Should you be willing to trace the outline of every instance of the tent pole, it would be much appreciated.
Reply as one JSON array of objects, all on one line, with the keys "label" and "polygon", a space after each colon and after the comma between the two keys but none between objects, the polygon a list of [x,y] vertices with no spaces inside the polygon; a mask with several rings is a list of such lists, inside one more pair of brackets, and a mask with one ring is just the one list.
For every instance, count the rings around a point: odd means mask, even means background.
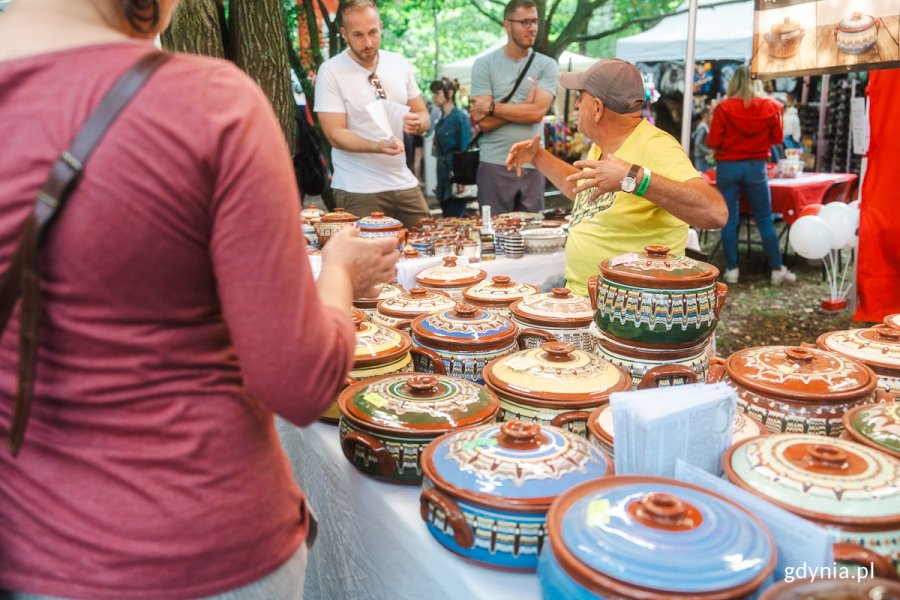
[{"label": "tent pole", "polygon": [[694,59],[698,0],[690,0],[686,55],[685,62],[685,84],[682,117],[681,143],[686,152],[690,155],[690,144],[692,117],[693,113],[692,107],[694,72]]}]

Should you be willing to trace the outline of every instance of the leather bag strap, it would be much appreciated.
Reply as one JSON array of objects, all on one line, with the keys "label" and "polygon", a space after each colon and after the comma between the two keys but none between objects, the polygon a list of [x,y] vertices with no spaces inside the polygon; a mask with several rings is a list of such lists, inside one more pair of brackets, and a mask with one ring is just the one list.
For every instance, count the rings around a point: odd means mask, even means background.
[{"label": "leather bag strap", "polygon": [[171,54],[154,51],[143,57],[117,80],[76,135],[68,150],[61,153],[52,166],[49,176],[37,195],[33,213],[28,218],[9,268],[0,279],[0,337],[5,331],[16,304],[21,298],[17,394],[7,442],[10,453],[16,457],[21,449],[30,412],[36,371],[40,317],[40,290],[39,251],[54,220],[80,181],[85,165],[99,143],[124,109],[155,71],[171,58]]}]

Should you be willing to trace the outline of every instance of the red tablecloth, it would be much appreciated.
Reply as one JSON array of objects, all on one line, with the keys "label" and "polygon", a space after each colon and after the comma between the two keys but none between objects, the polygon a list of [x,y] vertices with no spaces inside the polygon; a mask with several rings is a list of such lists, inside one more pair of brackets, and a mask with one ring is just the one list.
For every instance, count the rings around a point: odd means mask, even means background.
[{"label": "red tablecloth", "polygon": [[[850,173],[804,173],[796,178],[769,178],[769,186],[771,193],[773,213],[780,213],[785,223],[792,224],[799,216],[800,211],[806,206],[813,204],[821,203],[827,191],[834,183],[849,182],[843,202],[850,201],[849,193],[857,179],[857,175]],[[703,173],[704,179],[715,186],[715,169]],[[741,214],[751,214],[749,205],[744,198],[741,198]]]}]

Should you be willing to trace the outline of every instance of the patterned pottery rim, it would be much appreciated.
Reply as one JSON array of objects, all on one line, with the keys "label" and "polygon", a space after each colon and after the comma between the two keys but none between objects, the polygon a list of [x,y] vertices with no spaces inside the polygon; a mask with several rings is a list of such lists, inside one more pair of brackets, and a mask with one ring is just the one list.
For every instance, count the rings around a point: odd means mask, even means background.
[{"label": "patterned pottery rim", "polygon": [[539,293],[540,289],[532,284],[513,282],[508,276],[498,275],[492,277],[490,282],[485,281],[465,288],[462,292],[465,301],[477,306],[496,308],[506,308],[515,301],[527,296]]},{"label": "patterned pottery rim", "polygon": [[[789,600],[825,598],[882,598],[886,600],[896,597],[900,597],[900,582],[878,577],[871,577],[862,582],[836,579],[798,580],[790,582],[782,581],[769,588],[757,600]],[[897,595],[870,595],[869,592],[876,590],[892,593]]]},{"label": "patterned pottery rim", "polygon": [[896,328],[900,328],[900,313],[888,315],[883,319],[883,324]]},{"label": "patterned pottery rim", "polygon": [[442,265],[426,269],[415,276],[416,282],[424,286],[435,288],[456,288],[467,287],[483,281],[487,276],[486,271],[465,265],[457,265],[457,256],[444,256]]},{"label": "patterned pottery rim", "polygon": [[[400,295],[377,303],[376,308],[378,312],[387,317],[410,320],[424,314],[431,314],[452,308],[457,304],[448,294],[440,290],[434,290],[418,287],[414,287]],[[440,299],[445,299],[446,303],[441,301],[441,305],[426,309],[422,307],[421,302],[429,298]]]},{"label": "patterned pottery rim", "polygon": [[383,283],[379,285],[381,291],[377,298],[359,298],[353,301],[353,306],[358,309],[365,310],[373,310],[377,308],[378,303],[383,300],[395,297],[401,294],[405,291],[400,285],[392,283]]},{"label": "patterned pottery rim", "polygon": [[394,218],[386,216],[383,212],[375,211],[369,215],[358,220],[357,224],[361,231],[378,233],[382,232],[399,231],[402,227],[402,222]]},{"label": "patterned pottery rim", "polygon": [[[356,336],[355,357],[353,369],[357,369],[390,363],[407,353],[412,346],[412,340],[408,334],[398,330],[377,325],[365,320],[365,315],[360,309],[352,309],[352,316],[356,329]],[[379,341],[378,336],[384,337]]]},{"label": "patterned pottery rim", "polygon": [[[608,475],[613,472],[613,466],[596,445],[581,437],[559,428],[520,421],[508,422],[476,426],[445,434],[429,443],[422,454],[420,462],[423,474],[437,489],[453,497],[479,506],[526,513],[543,513],[560,493],[572,485],[587,480]],[[489,466],[496,472],[500,468],[500,473],[481,481],[482,490],[466,488],[447,480],[435,464],[436,459],[449,463],[454,460],[458,472],[446,473],[447,477],[459,475],[461,482],[468,475],[484,473],[479,469]],[[505,496],[491,491],[506,485],[519,496]],[[553,470],[544,463],[555,458],[561,466]],[[458,459],[453,458],[454,453],[464,455]],[[539,488],[530,494],[532,487]]]},{"label": "patterned pottery rim", "polygon": [[587,420],[587,428],[590,435],[595,439],[602,442],[609,447],[614,448],[613,432],[605,427],[607,417],[611,425],[611,405],[605,404],[592,411]]},{"label": "patterned pottery rim", "polygon": [[[593,322],[594,312],[588,299],[572,294],[568,288],[554,288],[548,293],[532,295],[515,301],[510,306],[510,312],[518,319],[530,325],[559,328],[574,328],[587,327]],[[540,310],[535,306],[539,304],[549,304],[548,308],[554,308],[568,305],[576,307],[580,304],[584,304],[585,310],[572,313]]]},{"label": "patterned pottery rim", "polygon": [[[638,597],[649,600],[670,600],[675,597],[730,599],[746,597],[768,580],[775,566],[777,554],[773,538],[763,523],[754,515],[735,502],[717,493],[695,485],[667,478],[627,475],[618,475],[580,484],[561,494],[548,511],[547,530],[553,554],[562,570],[577,583],[593,593],[610,595],[616,597]],[[664,492],[652,498],[652,492],[630,500],[627,510],[633,520],[622,520],[638,530],[645,527],[649,535],[662,536],[664,531],[675,532],[670,538],[672,543],[679,541],[678,532],[685,529],[695,531],[703,527],[704,514],[693,505],[700,499],[711,509],[718,509],[740,515],[747,530],[759,536],[755,542],[762,554],[759,559],[769,558],[756,574],[748,573],[747,578],[728,588],[674,592],[657,587],[648,587],[626,581],[594,569],[579,558],[566,542],[564,522],[573,508],[582,509],[581,504],[589,498],[603,492],[614,493],[620,488],[637,488],[658,488]],[[613,513],[607,512],[604,519],[604,508],[610,508],[598,498],[599,504],[590,503],[587,516],[593,521],[590,527],[607,527]],[[645,516],[631,510],[637,505],[639,510],[650,499],[651,514]],[[688,500],[681,501],[676,495],[681,489]],[[684,541],[693,541],[696,536],[689,536]],[[680,515],[686,515],[678,520],[674,519]]]},{"label": "patterned pottery rim", "polygon": [[882,370],[893,376],[900,376],[900,329],[884,325],[877,325],[871,328],[833,331],[818,336],[816,343],[819,347],[865,363],[871,367]]},{"label": "patterned pottery rim", "polygon": [[[871,404],[857,406],[846,412],[842,418],[844,429],[851,440],[865,445],[880,451],[900,461],[900,450],[891,448],[867,435],[857,428],[856,418],[870,418],[874,416],[880,416],[896,425],[900,432],[900,401],[891,403]],[[900,449],[900,433],[896,437],[896,444]]]},{"label": "patterned pottery rim", "polygon": [[348,212],[346,212],[344,208],[335,208],[333,212],[327,213],[321,216],[320,224],[337,223],[349,223],[358,221],[360,218]]},{"label": "patterned pottery rim", "polygon": [[[888,505],[891,496],[895,497],[894,506],[900,501],[900,462],[868,446],[851,441],[808,434],[775,434],[752,438],[730,446],[723,458],[724,470],[729,481],[765,500],[797,515],[825,526],[834,526],[847,531],[881,531],[900,528],[900,513],[887,513],[865,516],[859,515],[860,497],[865,506]],[[856,506],[844,507],[837,505],[856,490]],[[801,495],[818,488],[820,496],[798,498],[797,489],[802,489]],[[749,451],[755,453],[759,462],[747,467]],[[737,470],[750,472],[758,480],[748,481]],[[826,505],[816,511],[809,507],[814,500]],[[770,451],[775,458],[758,456],[763,451]],[[885,492],[874,498],[875,491],[885,487]],[[842,509],[854,514],[839,514]],[[873,471],[866,479],[859,477]],[[741,466],[737,461],[747,461]]]},{"label": "patterned pottery rim", "polygon": [[705,353],[711,341],[711,337],[706,337],[698,344],[682,348],[646,346],[640,347],[626,341],[621,340],[600,329],[593,321],[588,328],[594,339],[596,345],[600,345],[605,350],[613,354],[624,356],[639,361],[683,361],[693,359]]},{"label": "patterned pottery rim", "polygon": [[646,246],[643,252],[626,254],[599,262],[602,280],[611,283],[618,283],[635,287],[665,290],[674,289],[692,289],[713,286],[720,273],[715,266],[680,255],[670,254],[668,246]]},{"label": "patterned pottery rim", "polygon": [[339,410],[344,418],[358,428],[390,435],[417,438],[428,437],[432,438],[461,428],[493,422],[500,407],[499,399],[491,392],[482,386],[470,381],[434,374],[400,374],[393,373],[373,377],[354,383],[342,391],[337,400]]},{"label": "patterned pottery rim", "polygon": [[[420,315],[411,322],[410,327],[414,340],[427,342],[427,346],[449,350],[465,350],[469,352],[478,352],[502,348],[512,345],[519,329],[510,319],[471,305],[459,304],[452,309],[432,314]],[[448,326],[455,328],[457,335],[451,335]]]},{"label": "patterned pottery rim", "polygon": [[[526,349],[491,361],[483,368],[483,378],[487,387],[499,395],[506,397],[521,404],[551,408],[592,408],[608,401],[611,393],[630,390],[632,383],[631,377],[623,369],[596,355],[576,349],[574,344],[563,342],[546,342],[539,348]],[[577,391],[567,391],[566,379],[573,382],[568,387],[578,387]]]},{"label": "patterned pottery rim", "polygon": [[877,384],[877,377],[871,368],[859,361],[831,352],[816,348],[781,346],[760,346],[738,350],[726,359],[725,368],[730,380],[737,386],[766,396],[824,404],[867,399],[873,392]]}]

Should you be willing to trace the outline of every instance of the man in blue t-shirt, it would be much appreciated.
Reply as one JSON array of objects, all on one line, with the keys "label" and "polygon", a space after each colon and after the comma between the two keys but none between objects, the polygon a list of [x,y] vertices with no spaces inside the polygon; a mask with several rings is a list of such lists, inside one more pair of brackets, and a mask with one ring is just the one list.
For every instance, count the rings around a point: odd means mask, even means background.
[{"label": "man in blue t-shirt", "polygon": [[506,170],[506,158],[512,144],[542,133],[542,122],[555,96],[558,66],[552,58],[536,53],[521,83],[509,102],[501,102],[513,89],[515,83],[531,56],[540,24],[536,3],[532,0],[511,0],[504,10],[504,25],[508,39],[506,45],[476,60],[473,66],[470,115],[482,134],[479,140],[480,151],[480,163],[477,174],[478,198],[480,205],[490,205],[494,215],[518,210],[537,212],[543,209],[545,182],[544,176],[528,164],[521,178]]}]

